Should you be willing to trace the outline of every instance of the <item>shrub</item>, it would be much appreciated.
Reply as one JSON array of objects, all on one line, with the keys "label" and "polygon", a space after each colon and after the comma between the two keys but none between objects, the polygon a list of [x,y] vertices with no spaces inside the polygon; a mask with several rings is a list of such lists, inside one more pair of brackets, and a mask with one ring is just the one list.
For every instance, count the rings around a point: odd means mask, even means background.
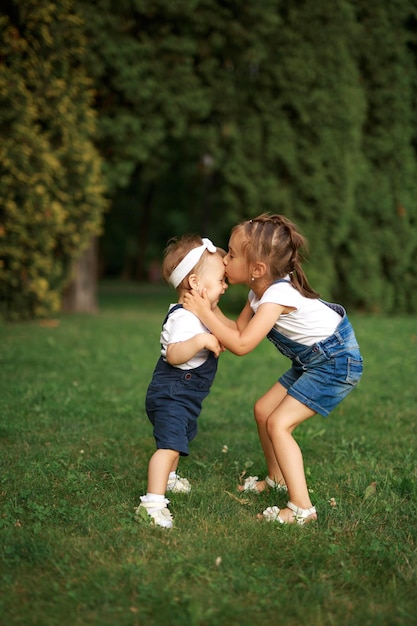
[{"label": "shrub", "polygon": [[81,20],[72,11],[72,1],[61,2],[59,7],[43,0],[32,0],[16,4],[16,11],[0,18],[0,128],[2,139],[0,146],[0,297],[2,315],[11,319],[44,316],[59,310],[62,290],[68,277],[71,262],[88,244],[92,236],[97,235],[101,227],[101,217],[106,205],[101,173],[101,162],[92,142],[95,130],[95,121],[90,84],[81,63],[84,49]]}]

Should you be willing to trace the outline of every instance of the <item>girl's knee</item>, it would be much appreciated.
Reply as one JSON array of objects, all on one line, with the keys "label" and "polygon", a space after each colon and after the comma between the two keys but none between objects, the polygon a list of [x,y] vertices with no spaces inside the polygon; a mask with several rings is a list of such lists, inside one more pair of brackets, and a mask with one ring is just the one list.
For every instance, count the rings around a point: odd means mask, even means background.
[{"label": "girl's knee", "polygon": [[279,437],[283,430],[286,431],[282,427],[279,421],[279,420],[271,418],[267,420],[266,425],[266,429],[268,434],[270,438],[275,438]]},{"label": "girl's knee", "polygon": [[267,413],[263,410],[262,405],[260,401],[255,402],[254,411],[254,418],[257,424],[266,424],[268,417]]}]

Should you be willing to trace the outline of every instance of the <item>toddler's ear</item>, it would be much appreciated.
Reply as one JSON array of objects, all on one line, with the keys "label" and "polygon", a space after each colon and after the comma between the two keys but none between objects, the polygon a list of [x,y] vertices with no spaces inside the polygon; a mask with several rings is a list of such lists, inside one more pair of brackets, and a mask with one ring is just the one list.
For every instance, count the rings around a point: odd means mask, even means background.
[{"label": "toddler's ear", "polygon": [[199,281],[197,275],[195,274],[191,274],[188,279],[189,285],[191,289],[198,290],[199,285]]}]

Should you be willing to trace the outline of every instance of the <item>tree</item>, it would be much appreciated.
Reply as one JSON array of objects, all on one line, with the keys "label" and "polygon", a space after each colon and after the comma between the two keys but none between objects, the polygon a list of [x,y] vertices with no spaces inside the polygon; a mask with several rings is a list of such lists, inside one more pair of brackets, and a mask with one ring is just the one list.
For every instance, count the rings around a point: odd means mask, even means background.
[{"label": "tree", "polygon": [[227,0],[172,1],[125,0],[117,5],[109,1],[102,15],[92,3],[82,3],[90,12],[87,24],[101,35],[95,42],[91,68],[98,85],[97,107],[100,117],[100,140],[114,194],[104,246],[108,246],[116,228],[129,224],[127,261],[123,265],[125,271],[139,260],[143,278],[146,258],[149,262],[170,235],[209,226],[211,236],[224,245],[230,227],[239,220],[264,210],[282,212],[296,221],[311,242],[311,261],[307,271],[314,285],[327,296],[364,310],[407,311],[416,310],[416,204],[415,103],[416,63],[410,45],[415,8],[412,0],[397,0],[389,5],[372,6],[360,0],[246,3]]},{"label": "tree", "polygon": [[[371,6],[362,0],[336,0],[250,3],[239,0],[99,0],[74,0],[76,11],[64,11],[77,52],[59,69],[65,73],[61,86],[74,79],[68,68],[91,79],[99,125],[94,135],[93,120],[84,135],[89,151],[92,137],[103,159],[103,169],[112,204],[101,243],[101,253],[118,260],[110,268],[113,273],[144,279],[154,258],[159,258],[168,237],[189,230],[198,231],[225,246],[232,224],[263,211],[284,213],[296,222],[311,243],[311,260],[306,270],[314,286],[325,295],[366,310],[415,310],[416,190],[415,122],[413,115],[416,79],[416,55],[410,41],[415,20],[413,0],[396,0],[388,6]],[[41,100],[48,85],[37,79],[28,86],[22,74],[19,79],[27,91],[27,104],[15,108],[44,155],[54,154],[59,167],[76,166],[61,157],[67,146],[49,140],[62,124],[54,124],[49,103]],[[45,38],[49,25],[34,17],[18,36],[46,62],[45,51],[60,51],[59,44]],[[44,2],[31,0],[25,14],[22,2],[7,2],[9,20],[18,26],[36,4],[49,19],[57,19]],[[90,105],[85,88],[83,98],[73,98],[85,113]],[[4,92],[10,91],[8,102],[18,99],[6,77]],[[15,162],[22,158],[11,144],[5,144]],[[70,122],[77,137],[81,126],[75,116]],[[80,175],[74,187],[86,189],[86,178]],[[29,35],[40,29],[42,45]],[[26,63],[31,55],[21,53],[21,61]],[[4,65],[5,77],[14,60]],[[103,203],[102,191],[95,198]],[[48,68],[56,75],[56,64]]]},{"label": "tree", "polygon": [[411,45],[415,40],[415,29],[409,28],[416,20],[415,5],[407,0],[397,0],[393,2],[370,4],[364,0],[353,0],[353,4],[361,30],[356,49],[356,57],[367,105],[361,138],[362,164],[362,176],[355,192],[356,213],[350,231],[340,244],[336,260],[336,267],[340,277],[340,289],[335,290],[337,295],[345,289],[354,306],[377,312],[412,312],[417,310],[417,181],[415,104],[417,79],[416,58],[412,53]]},{"label": "tree", "polygon": [[124,221],[127,234],[126,259],[118,269],[133,267],[132,255],[141,261],[140,277],[144,277],[144,268],[168,237],[186,230],[209,230],[224,246],[230,227],[236,221],[264,210],[284,212],[303,224],[307,235],[314,235],[316,278],[329,293],[335,279],[333,252],[348,230],[354,207],[354,191],[359,175],[355,166],[360,160],[360,133],[364,112],[364,99],[352,50],[355,33],[355,16],[349,4],[341,0],[317,3],[312,0],[294,5],[269,1],[258,3],[206,0],[195,3],[179,0],[174,2],[127,0],[117,4],[109,2],[98,12],[96,2],[80,2],[94,50],[87,63],[96,80],[100,138],[99,145],[106,162],[109,185],[113,193],[113,206],[107,217],[103,248],[110,251]]},{"label": "tree", "polygon": [[4,3],[0,20],[0,126],[2,140],[0,147],[0,284],[2,314],[12,318],[48,315],[59,310],[62,290],[68,278],[72,261],[100,231],[102,213],[106,206],[100,159],[92,143],[95,125],[95,115],[91,105],[91,84],[82,64],[86,46],[80,19],[74,12],[72,0],[52,3],[46,0],[19,0]]}]

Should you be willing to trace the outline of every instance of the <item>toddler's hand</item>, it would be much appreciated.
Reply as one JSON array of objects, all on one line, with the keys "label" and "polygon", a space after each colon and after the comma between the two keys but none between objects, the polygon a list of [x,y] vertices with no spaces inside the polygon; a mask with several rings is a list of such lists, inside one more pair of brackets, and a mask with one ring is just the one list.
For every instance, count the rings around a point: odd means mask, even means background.
[{"label": "toddler's hand", "polygon": [[207,333],[207,337],[205,345],[205,348],[213,352],[216,358],[218,358],[221,352],[223,352],[225,349],[219,342],[215,336]]}]

